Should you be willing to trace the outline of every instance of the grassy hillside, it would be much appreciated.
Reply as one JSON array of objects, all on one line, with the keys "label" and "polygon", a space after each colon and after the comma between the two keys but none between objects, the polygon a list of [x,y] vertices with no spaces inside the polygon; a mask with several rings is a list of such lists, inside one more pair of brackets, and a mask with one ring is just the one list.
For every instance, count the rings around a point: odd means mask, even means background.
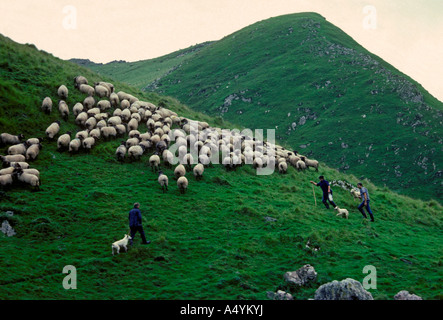
[{"label": "grassy hillside", "polygon": [[[231,122],[252,128],[275,128],[279,139],[299,151],[324,161],[331,166],[388,187],[398,192],[417,198],[443,200],[442,188],[442,136],[443,104],[432,96],[419,84],[361,46],[342,31],[314,12],[281,16],[261,21],[206,46],[185,60],[176,62],[173,71],[151,84],[150,72],[156,66],[153,60],[137,62],[138,73],[146,76],[142,85],[139,78],[131,80],[129,64],[120,64],[111,72],[114,78],[175,97],[196,110],[212,115],[218,115]],[[105,66],[94,68],[107,75],[111,66]],[[168,66],[176,61],[173,54],[158,59],[169,59]]]},{"label": "grassy hillside", "polygon": [[[371,194],[376,221],[372,223],[362,219],[350,194],[336,187],[335,198],[339,205],[350,210],[349,221],[336,217],[334,212],[315,205],[309,180],[315,179],[321,173],[331,180],[344,180],[356,184],[358,178],[327,168],[323,163],[319,173],[312,171],[298,173],[291,168],[286,175],[257,176],[250,166],[246,166],[228,174],[221,166],[206,169],[203,181],[197,182],[189,172],[190,190],[184,195],[180,195],[172,177],[172,169],[165,169],[171,183],[170,191],[164,195],[147,164],[148,154],[140,162],[119,164],[113,156],[119,141],[101,142],[88,154],[71,155],[58,152],[54,142],[46,142],[39,158],[31,165],[42,172],[41,192],[31,192],[29,188],[17,187],[0,193],[0,220],[8,219],[18,234],[10,238],[0,236],[0,269],[4,271],[0,281],[0,299],[266,299],[266,292],[285,288],[298,299],[312,298],[317,287],[326,282],[350,277],[360,281],[364,278],[363,267],[369,264],[377,267],[378,289],[370,291],[376,299],[392,299],[394,294],[404,289],[428,299],[441,299],[442,207],[435,201],[414,200],[366,182]],[[100,79],[98,75],[28,46],[19,45],[0,36],[1,131],[14,133],[23,132],[28,136],[42,136],[47,125],[57,117],[44,115],[40,110],[41,100],[47,95],[54,97],[58,84],[67,83],[71,93],[67,103],[71,106],[85,97],[73,90],[71,83],[73,77],[82,73],[91,81]],[[127,213],[135,201],[141,202],[145,228],[152,245],[140,246],[138,236],[134,246],[127,254],[112,257],[110,245],[127,231]],[[283,273],[297,269],[308,262],[318,271],[318,283],[303,289],[287,288],[283,281]],[[117,90],[124,90],[156,103],[162,101],[181,114],[201,119],[218,126],[230,126],[191,111],[172,99],[154,94],[142,94],[135,89],[114,81]],[[78,274],[78,290],[65,291],[62,286],[64,265],[76,266]],[[62,122],[62,131],[75,128],[72,117],[66,122]],[[14,212],[12,219],[1,213],[9,210]],[[321,250],[315,251],[306,247],[307,242]],[[267,223],[265,217],[278,219]],[[321,193],[316,189],[318,202]]]}]

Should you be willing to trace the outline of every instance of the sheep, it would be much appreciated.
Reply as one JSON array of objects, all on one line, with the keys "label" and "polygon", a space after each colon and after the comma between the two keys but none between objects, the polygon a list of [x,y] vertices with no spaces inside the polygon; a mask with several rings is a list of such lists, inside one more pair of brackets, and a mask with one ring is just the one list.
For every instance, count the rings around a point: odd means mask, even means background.
[{"label": "sheep", "polygon": [[83,105],[80,103],[76,103],[73,108],[73,113],[76,118],[84,109]]},{"label": "sheep", "polygon": [[123,162],[126,154],[127,153],[127,149],[125,145],[125,141],[122,141],[120,146],[117,149],[115,154],[116,154],[117,161]]},{"label": "sheep", "polygon": [[57,150],[68,149],[71,141],[71,136],[70,138],[71,132],[69,131],[59,137],[57,141]]},{"label": "sheep", "polygon": [[8,155],[15,155],[19,154],[24,155],[26,154],[26,150],[28,146],[28,143],[26,142],[24,143],[22,143],[11,146],[8,149]]},{"label": "sheep", "polygon": [[159,171],[158,181],[160,185],[164,194],[165,190],[168,191],[168,177],[161,171]]},{"label": "sheep", "polygon": [[87,112],[87,113],[89,117],[93,117],[98,114],[100,114],[101,110],[97,107],[96,107],[89,109]]},{"label": "sheep", "polygon": [[86,149],[89,153],[90,151],[94,145],[96,141],[94,137],[87,137],[82,141],[82,145],[84,149]]},{"label": "sheep", "polygon": [[88,137],[89,135],[89,131],[87,130],[82,130],[84,131],[80,131],[76,133],[75,138],[80,140],[81,141],[82,141]]},{"label": "sheep", "polygon": [[278,165],[279,173],[283,174],[287,173],[288,166],[286,162],[287,161],[285,161],[278,163]]},{"label": "sheep", "polygon": [[60,98],[60,99],[65,100],[68,98],[68,89],[65,85],[61,85],[58,89],[57,93]]},{"label": "sheep", "polygon": [[26,160],[30,160],[32,161],[36,159],[42,147],[42,145],[40,144],[32,144],[26,151]]},{"label": "sheep", "polygon": [[94,128],[96,129],[91,130],[89,134],[91,138],[92,137],[96,139],[96,140],[100,139],[101,135],[101,132],[99,128]]},{"label": "sheep", "polygon": [[289,162],[292,166],[296,168],[297,164],[298,161],[301,160],[300,157],[294,155],[290,155],[292,156],[289,156]]},{"label": "sheep", "polygon": [[0,136],[0,144],[3,145],[13,145],[21,143],[21,140],[25,138],[24,137],[23,134],[16,135],[12,135],[8,133],[2,133]]},{"label": "sheep", "polygon": [[188,181],[186,177],[182,176],[177,180],[177,185],[179,189],[181,194],[185,194],[188,187]]},{"label": "sheep", "polygon": [[105,120],[101,120],[97,123],[96,128],[100,130],[102,128],[107,126],[107,122]]},{"label": "sheep", "polygon": [[133,119],[137,120],[137,126],[139,122],[141,122],[142,119],[140,115],[141,114],[136,113],[132,113],[131,115],[131,119]]},{"label": "sheep", "polygon": [[138,128],[138,124],[139,124],[137,120],[137,119],[132,118],[129,122],[128,125],[128,130],[137,130]]},{"label": "sheep", "polygon": [[112,255],[114,255],[114,249],[119,255],[120,249],[121,247],[125,249],[125,252],[127,252],[127,247],[129,240],[131,240],[132,239],[130,235],[126,234],[123,239],[120,240],[113,243],[112,246]]},{"label": "sheep", "polygon": [[122,110],[130,108],[130,102],[128,100],[124,99],[123,100],[119,99],[121,100],[120,105]]},{"label": "sheep", "polygon": [[88,109],[86,110],[90,109],[95,106],[95,99],[91,96],[89,96],[84,99],[83,104],[84,108]]},{"label": "sheep", "polygon": [[45,132],[47,137],[50,139],[52,139],[59,133],[60,129],[60,121],[56,120],[58,121],[53,122],[46,130]]},{"label": "sheep", "polygon": [[109,90],[109,94],[114,93],[114,85],[108,82],[104,82],[102,81],[94,84],[97,85],[95,86],[100,85],[108,89]]},{"label": "sheep", "polygon": [[122,121],[127,122],[128,122],[131,116],[131,113],[129,109],[123,109],[120,118],[121,116]]},{"label": "sheep", "polygon": [[194,167],[193,171],[194,175],[198,181],[199,180],[202,178],[204,172],[204,168],[203,164],[198,164]]},{"label": "sheep", "polygon": [[51,98],[49,97],[47,97],[43,99],[41,108],[43,112],[47,113],[45,114],[49,114],[51,113],[53,104]]},{"label": "sheep", "polygon": [[18,180],[19,181],[28,184],[38,190],[40,189],[40,178],[35,175],[23,172],[23,170],[19,169],[19,170],[13,173],[14,176],[15,174]]},{"label": "sheep", "polygon": [[66,102],[62,100],[60,100],[58,106],[59,112],[62,118],[66,121],[69,117],[69,108]]},{"label": "sheep", "polygon": [[116,108],[113,113],[113,116],[119,116],[120,118],[122,110],[120,108]]},{"label": "sheep", "polygon": [[341,209],[337,206],[333,209],[337,210],[338,214],[337,212],[336,216],[340,216],[346,219],[348,219],[349,213],[347,209]]},{"label": "sheep", "polygon": [[140,132],[137,130],[132,130],[128,133],[128,137],[131,138],[139,138],[140,136]]},{"label": "sheep", "polygon": [[11,186],[13,183],[13,178],[12,174],[3,174],[5,175],[0,175],[0,185],[3,189],[4,188]]},{"label": "sheep", "polygon": [[118,135],[124,135],[126,132],[126,126],[123,124],[119,124],[115,126],[115,128],[117,132]]},{"label": "sheep", "polygon": [[79,75],[74,78],[74,87],[77,88],[83,84],[88,84],[88,80],[83,76]]},{"label": "sheep", "polygon": [[304,162],[305,162],[307,168],[312,167],[316,169],[317,172],[318,170],[319,164],[320,163],[316,160],[307,159],[307,158],[303,156],[299,158]]},{"label": "sheep", "polygon": [[0,176],[3,175],[5,175],[12,174],[16,168],[12,167],[6,167],[8,168],[1,169],[0,172]]},{"label": "sheep", "polygon": [[174,175],[177,180],[179,178],[185,176],[186,172],[186,168],[181,164],[177,166],[174,171]]},{"label": "sheep", "polygon": [[305,169],[307,168],[305,162],[301,160],[299,160],[298,162],[297,160],[296,167],[298,171],[306,170]]},{"label": "sheep", "polygon": [[132,146],[128,148],[128,155],[132,162],[134,160],[139,160],[142,156],[145,150],[144,151],[144,146],[140,145],[135,145],[137,146]]},{"label": "sheep", "polygon": [[86,94],[91,97],[95,94],[95,91],[93,87],[87,84],[81,84],[79,87],[80,92]]},{"label": "sheep", "polygon": [[110,126],[114,126],[118,125],[122,123],[122,118],[119,116],[114,116],[108,119],[108,125]]},{"label": "sheep", "polygon": [[169,167],[170,166],[171,166],[173,162],[174,156],[172,152],[168,150],[164,150],[162,154],[162,157],[165,165]]},{"label": "sheep", "polygon": [[81,146],[81,142],[80,139],[76,138],[72,140],[71,140],[69,144],[69,152],[71,153],[78,152]]},{"label": "sheep", "polygon": [[262,158],[254,158],[253,163],[253,168],[255,169],[264,167],[263,166],[263,162]]},{"label": "sheep", "polygon": [[120,102],[118,95],[115,93],[111,93],[110,98],[111,105],[114,107],[118,106]]},{"label": "sheep", "polygon": [[90,117],[85,123],[85,127],[89,130],[90,130],[94,129],[97,123],[97,119],[96,121],[95,117]]},{"label": "sheep", "polygon": [[102,112],[103,113],[95,114],[94,117],[97,121],[106,120],[108,119],[109,115],[108,113]]},{"label": "sheep", "polygon": [[42,139],[40,138],[30,138],[27,140],[26,141],[29,146],[34,144],[38,144],[41,143]]},{"label": "sheep", "polygon": [[160,164],[160,158],[156,152],[155,154],[150,157],[149,160],[149,161],[151,168],[152,171],[158,171],[158,167]]},{"label": "sheep", "polygon": [[134,146],[138,145],[140,141],[138,140],[140,139],[133,137],[135,138],[129,138],[126,142],[126,147],[129,148],[133,146]]},{"label": "sheep", "polygon": [[110,95],[110,91],[105,86],[99,85],[95,85],[95,91],[96,95],[100,97],[101,98],[105,97],[109,97]]},{"label": "sheep", "polygon": [[103,112],[107,110],[111,109],[111,102],[107,100],[101,100],[97,103],[97,107]]},{"label": "sheep", "polygon": [[104,139],[116,138],[115,137],[117,136],[117,132],[115,128],[113,127],[104,127],[99,130],[101,130],[101,134]]},{"label": "sheep", "polygon": [[166,150],[168,146],[166,142],[164,141],[160,141],[156,144],[155,148],[156,146],[156,151],[160,154],[162,154],[164,150]]},{"label": "sheep", "polygon": [[6,161],[3,163],[3,167],[5,168],[10,167],[26,169],[29,169],[29,164],[25,162],[10,162]]},{"label": "sheep", "polygon": [[83,127],[85,126],[86,122],[88,119],[88,114],[85,112],[80,112],[82,113],[78,114],[75,120],[76,125]]},{"label": "sheep", "polygon": [[354,201],[356,199],[362,198],[361,197],[359,190],[355,189],[352,189],[350,192],[353,197]]}]

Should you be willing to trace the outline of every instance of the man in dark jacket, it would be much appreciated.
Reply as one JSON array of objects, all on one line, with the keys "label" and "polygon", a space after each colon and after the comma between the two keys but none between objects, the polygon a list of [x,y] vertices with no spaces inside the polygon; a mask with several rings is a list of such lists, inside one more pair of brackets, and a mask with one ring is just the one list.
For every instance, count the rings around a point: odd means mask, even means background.
[{"label": "man in dark jacket", "polygon": [[323,192],[322,201],[327,209],[329,209],[329,206],[328,201],[335,209],[336,205],[333,200],[332,195],[332,191],[331,189],[328,181],[324,179],[324,176],[321,176],[319,177],[320,181],[319,183],[313,182],[315,181],[310,181],[312,184],[317,186],[321,187],[321,188]]},{"label": "man in dark jacket", "polygon": [[135,203],[133,208],[129,213],[129,223],[131,240],[130,241],[130,246],[131,244],[132,246],[134,237],[137,231],[140,233],[142,240],[142,244],[148,244],[151,242],[146,240],[145,234],[142,225],[142,218],[141,213],[139,209],[140,205],[139,203]]}]

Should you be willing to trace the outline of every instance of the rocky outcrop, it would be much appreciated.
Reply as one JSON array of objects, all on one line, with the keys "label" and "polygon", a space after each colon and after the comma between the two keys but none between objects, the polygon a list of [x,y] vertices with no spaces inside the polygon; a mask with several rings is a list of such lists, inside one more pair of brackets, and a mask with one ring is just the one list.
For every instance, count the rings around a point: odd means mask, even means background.
[{"label": "rocky outcrop", "polygon": [[423,300],[421,297],[414,294],[411,294],[407,291],[403,290],[399,292],[394,296],[395,301],[396,300]]},{"label": "rocky outcrop", "polygon": [[373,300],[372,294],[364,289],[360,282],[353,279],[348,278],[339,282],[335,280],[329,283],[327,283],[321,286],[316,290],[314,300]]},{"label": "rocky outcrop", "polygon": [[284,276],[285,281],[290,285],[301,286],[307,285],[309,283],[315,281],[317,277],[317,273],[314,268],[310,265],[309,264],[305,265],[296,271],[290,272],[286,272]]},{"label": "rocky outcrop", "polygon": [[268,291],[267,294],[268,299],[273,300],[294,300],[293,296],[290,294],[281,290],[276,291],[278,292],[274,292]]}]

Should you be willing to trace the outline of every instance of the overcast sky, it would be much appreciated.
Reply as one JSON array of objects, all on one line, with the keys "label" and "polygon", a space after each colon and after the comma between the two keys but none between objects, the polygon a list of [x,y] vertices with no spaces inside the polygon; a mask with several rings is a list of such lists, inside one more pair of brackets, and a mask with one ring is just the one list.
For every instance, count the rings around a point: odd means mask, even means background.
[{"label": "overcast sky", "polygon": [[390,63],[419,82],[432,94],[443,102],[443,0],[244,0],[48,0],[0,0],[0,33],[20,43],[33,43],[39,48],[63,59],[83,58],[105,63],[114,60],[134,61],[153,58],[209,40],[217,40],[255,22],[279,15],[300,12],[317,12],[347,33],[367,49]]}]

